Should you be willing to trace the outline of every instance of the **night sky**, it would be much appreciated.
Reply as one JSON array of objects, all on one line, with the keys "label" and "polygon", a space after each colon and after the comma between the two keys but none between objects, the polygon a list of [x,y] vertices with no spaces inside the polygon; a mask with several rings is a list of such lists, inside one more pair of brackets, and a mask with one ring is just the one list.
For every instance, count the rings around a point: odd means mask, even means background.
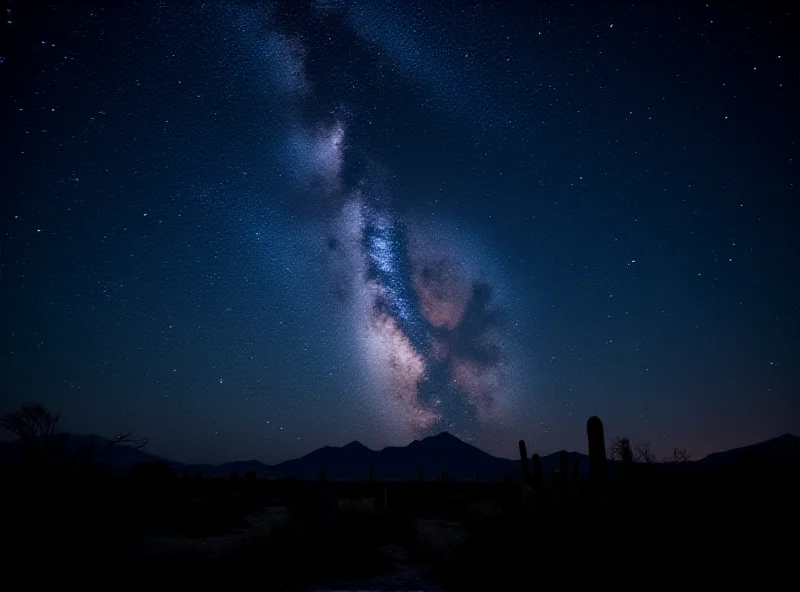
[{"label": "night sky", "polygon": [[252,459],[275,462],[356,439],[376,449],[446,430],[496,455],[513,456],[520,437],[543,455],[564,448],[585,451],[585,420],[592,414],[604,419],[607,438],[622,434],[665,455],[672,446],[687,447],[694,457],[800,430],[800,308],[798,272],[798,18],[790,3],[761,2],[750,12],[720,3],[474,2],[335,0],[268,2],[30,2],[5,2],[0,32],[2,263],[0,357],[3,412],[31,400],[60,410],[70,431],[111,436],[127,430],[150,440],[148,451],[189,463]]}]

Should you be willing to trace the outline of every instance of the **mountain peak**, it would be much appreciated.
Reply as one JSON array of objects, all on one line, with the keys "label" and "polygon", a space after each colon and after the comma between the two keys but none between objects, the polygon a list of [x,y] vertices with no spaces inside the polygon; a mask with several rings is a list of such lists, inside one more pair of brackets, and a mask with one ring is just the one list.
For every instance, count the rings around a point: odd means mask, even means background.
[{"label": "mountain peak", "polygon": [[420,441],[415,441],[415,445],[432,446],[439,448],[455,449],[466,448],[474,448],[474,446],[462,440],[453,434],[447,431],[444,431],[437,434],[426,437]]},{"label": "mountain peak", "polygon": [[462,441],[454,435],[447,431],[443,431],[438,434],[426,437],[424,440],[455,440]]},{"label": "mountain peak", "polygon": [[343,446],[342,449],[351,450],[371,450],[363,444],[359,440],[355,440]]}]

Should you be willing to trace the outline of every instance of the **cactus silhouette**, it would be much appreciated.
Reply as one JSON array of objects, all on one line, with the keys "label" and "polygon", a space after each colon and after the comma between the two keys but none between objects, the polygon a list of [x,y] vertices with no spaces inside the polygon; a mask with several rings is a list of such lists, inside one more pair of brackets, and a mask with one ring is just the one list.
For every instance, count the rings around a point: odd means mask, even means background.
[{"label": "cactus silhouette", "polygon": [[419,469],[419,480],[420,482],[424,481],[424,471],[422,466],[420,466]]},{"label": "cactus silhouette", "polygon": [[532,486],[535,491],[541,491],[543,484],[543,477],[541,459],[538,454],[534,453],[532,457]]},{"label": "cactus silhouette", "polygon": [[369,466],[368,475],[368,479],[371,484],[373,481],[373,470],[372,466]]},{"label": "cactus silhouette", "polygon": [[527,454],[525,440],[519,440],[519,447],[521,467],[522,474],[524,481],[526,485],[532,486],[531,477]]},{"label": "cactus silhouette", "polygon": [[578,459],[577,454],[573,460],[573,483],[577,486],[579,482],[580,470],[579,457]]},{"label": "cactus silhouette", "polygon": [[587,432],[589,448],[589,468],[592,498],[595,509],[599,509],[603,507],[604,503],[606,476],[606,457],[603,426],[602,422],[597,416],[591,416],[587,422]]}]

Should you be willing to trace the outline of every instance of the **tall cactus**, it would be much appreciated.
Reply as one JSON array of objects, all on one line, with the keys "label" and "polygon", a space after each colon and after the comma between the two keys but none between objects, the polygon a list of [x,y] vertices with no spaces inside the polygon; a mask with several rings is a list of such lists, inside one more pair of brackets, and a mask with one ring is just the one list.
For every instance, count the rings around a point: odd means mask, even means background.
[{"label": "tall cactus", "polygon": [[519,447],[521,467],[522,474],[525,484],[532,487],[531,477],[527,454],[526,445],[524,440],[519,440]]},{"label": "tall cactus", "polygon": [[605,500],[606,474],[606,457],[603,426],[602,422],[597,416],[591,416],[587,422],[587,431],[589,450],[589,467],[592,498],[595,509],[599,510],[604,506]]},{"label": "tall cactus", "polygon": [[419,481],[422,482],[424,481],[424,471],[422,466],[420,466],[419,469]]},{"label": "tall cactus", "polygon": [[543,486],[543,474],[542,469],[541,458],[538,454],[534,453],[532,457],[532,486],[535,491],[541,491]]}]

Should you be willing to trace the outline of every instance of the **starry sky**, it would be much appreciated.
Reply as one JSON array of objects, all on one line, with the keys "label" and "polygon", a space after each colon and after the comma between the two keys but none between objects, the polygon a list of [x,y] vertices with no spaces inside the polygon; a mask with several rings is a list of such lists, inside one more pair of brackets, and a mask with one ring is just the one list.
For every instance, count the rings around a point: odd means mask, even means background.
[{"label": "starry sky", "polygon": [[219,462],[254,458],[271,463],[356,439],[373,448],[400,444],[445,430],[496,455],[514,457],[518,438],[543,455],[564,448],[585,451],[585,420],[596,413],[604,420],[607,436],[624,435],[665,455],[672,446],[687,447],[694,457],[799,430],[798,181],[798,11],[788,2],[760,2],[749,11],[719,2],[521,2],[333,0],[271,2],[4,2],[0,52],[2,89],[0,369],[3,411],[32,400],[62,410],[66,428],[111,436],[126,429],[150,440],[149,451],[185,462]]}]

